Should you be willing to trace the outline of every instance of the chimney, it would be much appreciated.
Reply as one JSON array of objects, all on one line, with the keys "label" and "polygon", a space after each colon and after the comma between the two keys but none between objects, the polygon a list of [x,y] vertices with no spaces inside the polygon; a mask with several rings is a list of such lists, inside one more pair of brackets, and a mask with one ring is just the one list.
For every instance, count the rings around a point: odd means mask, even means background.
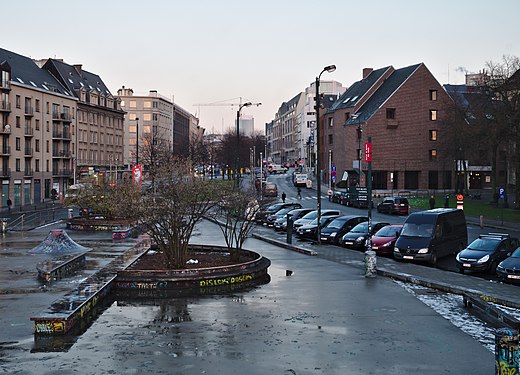
[{"label": "chimney", "polygon": [[82,68],[82,64],[77,64],[73,65],[73,66],[79,75],[81,75]]},{"label": "chimney", "polygon": [[362,72],[363,77],[362,78],[364,79],[368,77],[373,71],[373,68],[363,68],[363,74]]},{"label": "chimney", "polygon": [[149,92],[149,96],[153,97],[157,97],[157,90],[150,90]]}]

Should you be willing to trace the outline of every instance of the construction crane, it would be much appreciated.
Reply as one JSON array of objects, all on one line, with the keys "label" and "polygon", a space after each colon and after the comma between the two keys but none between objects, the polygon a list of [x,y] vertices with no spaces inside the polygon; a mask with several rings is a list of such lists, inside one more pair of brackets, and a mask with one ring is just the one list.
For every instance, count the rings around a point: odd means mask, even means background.
[{"label": "construction crane", "polygon": [[[200,107],[203,106],[225,106],[236,107],[240,108],[244,104],[247,106],[260,106],[261,104],[262,103],[257,103],[247,102],[243,103],[242,97],[237,97],[235,98],[227,99],[219,101],[208,103],[203,103],[195,104],[193,105],[198,107],[198,108],[196,117],[200,117]],[[228,103],[231,101],[236,101],[238,98],[239,102],[237,104],[236,102]],[[221,125],[224,126],[224,124]]]}]

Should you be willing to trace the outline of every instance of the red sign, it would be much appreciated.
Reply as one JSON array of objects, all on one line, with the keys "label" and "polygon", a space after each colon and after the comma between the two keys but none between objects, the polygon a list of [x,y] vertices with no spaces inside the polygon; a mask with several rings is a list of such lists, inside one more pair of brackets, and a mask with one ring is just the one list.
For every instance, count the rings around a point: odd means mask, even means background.
[{"label": "red sign", "polygon": [[366,142],[365,145],[365,162],[372,162],[372,143],[370,142]]}]

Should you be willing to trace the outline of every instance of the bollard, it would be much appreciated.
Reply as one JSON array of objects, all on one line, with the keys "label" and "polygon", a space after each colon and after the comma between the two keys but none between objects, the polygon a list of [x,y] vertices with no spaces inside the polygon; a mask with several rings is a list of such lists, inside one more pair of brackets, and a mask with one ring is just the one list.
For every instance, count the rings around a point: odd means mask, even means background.
[{"label": "bollard", "polygon": [[8,222],[8,218],[1,218],[1,223],[0,221],[1,229],[1,233],[6,233],[7,231]]},{"label": "bollard", "polygon": [[366,242],[366,246],[367,250],[366,250],[364,259],[365,271],[365,277],[376,277],[377,273],[377,261],[376,252],[372,250],[371,240],[370,235]]},{"label": "bollard", "polygon": [[483,229],[484,227],[484,219],[483,215],[480,215],[479,220],[480,218],[480,228]]},{"label": "bollard", "polygon": [[287,237],[286,239],[288,244],[292,244],[292,240],[293,224],[293,215],[291,214],[287,214]]},{"label": "bollard", "polygon": [[444,206],[444,208],[449,208],[449,195],[448,193],[445,197]]},{"label": "bollard", "polygon": [[519,346],[519,331],[506,328],[498,328],[495,333],[495,375],[501,375],[518,374],[519,372],[520,355]]},{"label": "bollard", "polygon": [[73,209],[69,208],[68,211],[68,219],[72,219],[73,217]]}]

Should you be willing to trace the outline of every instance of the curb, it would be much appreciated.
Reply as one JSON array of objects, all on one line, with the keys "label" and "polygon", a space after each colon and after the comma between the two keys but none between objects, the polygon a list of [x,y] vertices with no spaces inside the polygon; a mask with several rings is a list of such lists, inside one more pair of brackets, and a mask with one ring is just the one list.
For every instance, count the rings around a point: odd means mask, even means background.
[{"label": "curb", "polygon": [[305,249],[289,244],[276,240],[264,237],[253,233],[251,235],[253,238],[261,240],[265,242],[270,243],[283,248],[300,253],[311,256],[316,256],[319,254],[318,253],[312,250]]}]

